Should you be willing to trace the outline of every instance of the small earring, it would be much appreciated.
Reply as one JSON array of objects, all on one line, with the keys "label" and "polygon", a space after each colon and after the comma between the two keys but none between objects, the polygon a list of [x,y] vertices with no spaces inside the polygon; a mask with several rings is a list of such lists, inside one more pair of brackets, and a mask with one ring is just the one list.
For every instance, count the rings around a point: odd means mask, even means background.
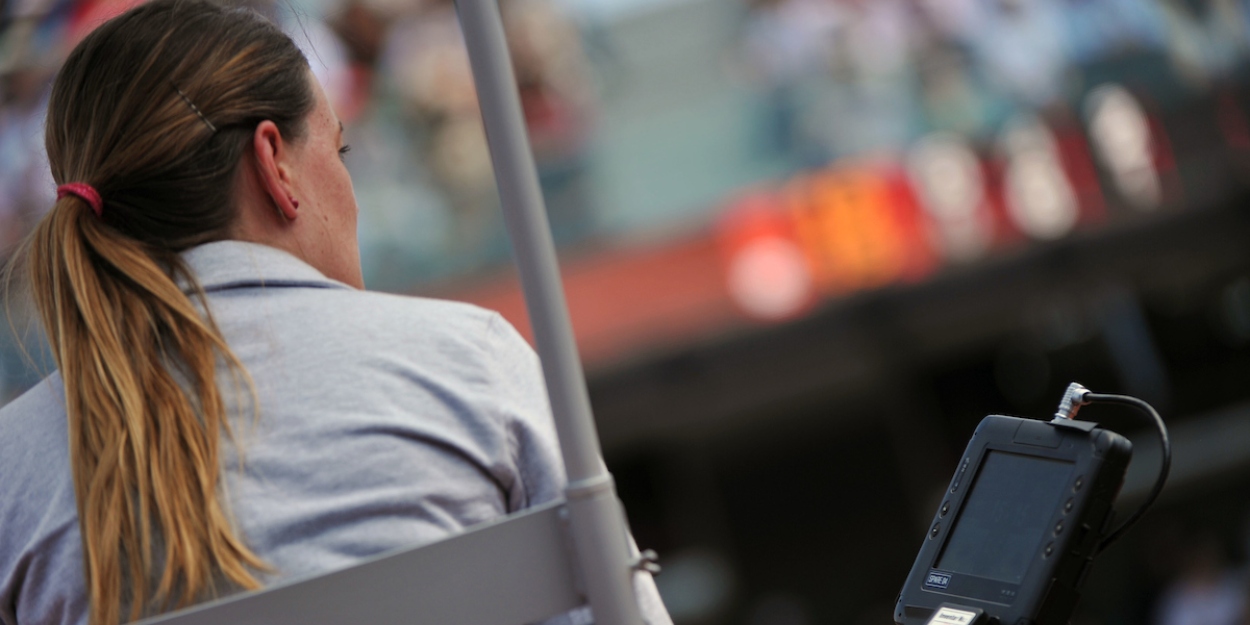
[{"label": "small earring", "polygon": [[298,209],[299,207],[299,201],[292,196],[289,196],[289,200],[291,203],[294,209]]}]

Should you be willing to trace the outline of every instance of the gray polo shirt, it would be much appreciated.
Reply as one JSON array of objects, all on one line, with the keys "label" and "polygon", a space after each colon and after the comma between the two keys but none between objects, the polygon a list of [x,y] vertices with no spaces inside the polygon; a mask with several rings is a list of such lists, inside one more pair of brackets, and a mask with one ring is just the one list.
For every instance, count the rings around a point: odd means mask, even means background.
[{"label": "gray polo shirt", "polygon": [[[251,374],[259,397],[259,416],[234,418],[234,432],[245,461],[240,470],[234,446],[227,446],[223,466],[228,501],[244,540],[276,571],[266,581],[301,577],[343,567],[392,549],[434,541],[478,523],[559,497],[564,485],[564,473],[536,356],[514,329],[497,314],[465,304],[360,291],[332,280],[282,250],[226,240],[201,246],[183,255],[209,296],[209,307],[230,346]],[[0,625],[85,625],[87,612],[76,506],[68,459],[64,396],[59,374],[54,374],[0,411]],[[649,576],[639,576],[637,586],[644,615],[654,625],[671,623]],[[584,609],[551,622],[574,623],[592,620]]]}]

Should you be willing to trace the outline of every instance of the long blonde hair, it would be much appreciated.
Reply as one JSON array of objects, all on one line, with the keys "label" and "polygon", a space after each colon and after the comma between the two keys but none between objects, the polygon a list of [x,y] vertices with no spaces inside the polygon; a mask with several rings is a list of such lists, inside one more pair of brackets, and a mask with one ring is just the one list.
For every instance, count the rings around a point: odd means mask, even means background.
[{"label": "long blonde hair", "polygon": [[248,589],[260,586],[256,574],[265,565],[234,530],[220,492],[221,437],[229,434],[227,398],[218,385],[218,366],[247,376],[207,313],[182,288],[203,296],[177,254],[189,247],[224,237],[235,215],[230,196],[236,169],[258,122],[272,119],[286,138],[299,139],[313,102],[305,59],[288,37],[255,13],[198,0],[155,0],[103,24],[76,47],[55,80],[47,116],[46,143],[55,182],[90,184],[104,199],[100,216],[74,194],[59,199],[28,239],[24,254],[34,298],[64,384],[72,468],[83,546],[91,625],[110,625],[211,597],[220,580]]}]

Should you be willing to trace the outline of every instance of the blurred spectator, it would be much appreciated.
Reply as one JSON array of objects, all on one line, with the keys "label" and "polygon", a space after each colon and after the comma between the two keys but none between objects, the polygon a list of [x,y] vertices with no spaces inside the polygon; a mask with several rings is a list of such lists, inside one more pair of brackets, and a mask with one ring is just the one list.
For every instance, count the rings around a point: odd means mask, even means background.
[{"label": "blurred spectator", "polygon": [[373,68],[377,66],[383,47],[387,31],[387,16],[383,14],[381,9],[363,0],[346,0],[337,9],[332,20],[333,27],[344,43],[347,56],[352,64],[364,68]]},{"label": "blurred spectator", "polygon": [[[439,190],[445,195],[454,215],[452,237],[459,251],[477,250],[489,260],[504,257],[503,237],[490,159],[468,57],[452,0],[435,0],[424,10],[401,21],[390,33],[383,62],[403,103],[403,108],[417,126],[417,139]],[[587,232],[590,215],[587,194],[584,190],[589,129],[590,98],[579,34],[546,0],[517,0],[504,4],[505,23],[514,58],[524,112],[551,215],[552,226],[561,241],[573,240]]]},{"label": "blurred spectator", "polygon": [[1166,25],[1163,14],[1157,2],[1144,2],[1140,0],[1060,0],[1059,4],[1064,18],[1065,40],[1074,61],[1081,63],[1088,63],[1138,49],[1162,49],[1166,42]]},{"label": "blurred spectator", "polygon": [[977,18],[975,0],[917,0],[917,35],[913,40],[919,85],[919,96],[929,130],[944,131],[973,136],[982,134],[996,118],[999,106],[976,71],[970,43]]},{"label": "blurred spectator", "polygon": [[[800,121],[802,114],[801,90],[804,84],[827,70],[833,51],[834,36],[842,18],[834,0],[753,0],[749,3],[744,35],[744,59],[749,77],[760,86],[766,97],[766,110],[761,125],[762,146],[773,154],[788,156],[811,151],[810,137],[803,136]],[[824,160],[821,155],[810,160]]]},{"label": "blurred spectator", "polygon": [[437,0],[421,12],[403,19],[390,30],[381,62],[400,99],[402,109],[413,124],[414,136],[439,191],[445,195],[453,213],[453,245],[461,250],[482,248],[496,220],[492,169],[479,114],[471,69],[452,0]]},{"label": "blurred spectator", "polygon": [[915,33],[911,5],[903,0],[757,0],[750,6],[744,40],[748,68],[767,94],[768,110],[764,124],[767,147],[776,154],[795,157],[803,165],[819,165],[831,158],[886,148],[899,148],[913,136],[918,119],[914,95],[915,75],[911,55],[911,41]]},{"label": "blurred spectator", "polygon": [[967,135],[976,135],[989,125],[991,117],[991,105],[969,69],[969,59],[965,50],[945,42],[938,42],[927,48],[918,65],[920,84],[920,95],[929,127],[934,130],[954,132]]},{"label": "blurred spectator", "polygon": [[66,40],[77,18],[98,2],[77,4],[64,0],[18,0],[0,3],[0,13],[4,20],[0,25],[0,259],[6,258],[13,247],[55,201],[55,184],[52,179],[44,148],[44,116],[52,77],[68,47]]},{"label": "blurred spectator", "polygon": [[928,18],[937,35],[942,38],[965,43],[970,42],[976,35],[976,31],[982,20],[985,0],[916,0],[917,7],[921,9],[921,13]]},{"label": "blurred spectator", "polygon": [[1182,536],[1177,547],[1177,576],[1162,592],[1156,608],[1155,625],[1239,625],[1245,617],[1247,581],[1243,572],[1230,566],[1223,545],[1211,530],[1199,529]]},{"label": "blurred spectator", "polygon": [[0,255],[5,256],[44,212],[50,208],[55,200],[55,189],[43,146],[43,130],[48,84],[46,73],[33,69],[18,69],[3,76],[3,96],[4,106],[0,108]]},{"label": "blurred spectator", "polygon": [[522,107],[538,169],[555,240],[558,244],[576,241],[589,233],[593,224],[592,194],[588,188],[588,168],[594,101],[581,35],[573,23],[547,0],[514,0],[505,5],[505,23],[519,87]]},{"label": "blurred spectator", "polygon": [[911,52],[912,42],[916,34],[914,17],[909,4],[901,0],[838,0],[843,16],[835,41],[832,72],[835,83],[833,107],[817,120],[817,132],[826,137],[834,155],[844,155],[885,148],[900,148],[913,137],[918,116],[915,107],[915,75]]},{"label": "blurred spectator", "polygon": [[1052,0],[986,0],[986,10],[981,13],[977,24],[972,30],[975,34],[972,44],[979,64],[986,68],[986,74],[995,85],[1022,107],[1033,108],[1049,105],[1063,95],[1063,83],[1068,61],[1064,41],[1064,23],[1058,7]]},{"label": "blurred spectator", "polygon": [[450,236],[452,229],[452,213],[446,200],[430,182],[430,174],[406,125],[411,123],[394,105],[376,105],[367,109],[348,129],[347,139],[352,148],[346,158],[360,207],[359,233],[366,284],[371,288],[407,292],[415,284],[447,272],[464,270],[474,258],[467,254],[457,254]]},{"label": "blurred spectator", "polygon": [[1247,36],[1248,28],[1246,7],[1233,0],[1158,0],[1167,24],[1168,49],[1173,64],[1180,75],[1196,86],[1206,86],[1212,81],[1224,78],[1231,74],[1238,61],[1244,59],[1248,46]]}]

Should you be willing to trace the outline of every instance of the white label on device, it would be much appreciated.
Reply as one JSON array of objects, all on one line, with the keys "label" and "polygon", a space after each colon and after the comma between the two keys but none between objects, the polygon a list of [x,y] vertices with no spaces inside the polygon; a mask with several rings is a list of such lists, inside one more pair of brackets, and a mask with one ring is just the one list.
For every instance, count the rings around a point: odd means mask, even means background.
[{"label": "white label on device", "polygon": [[935,614],[928,623],[928,625],[967,625],[973,622],[977,615],[975,612],[955,609],[948,607],[941,607]]}]

